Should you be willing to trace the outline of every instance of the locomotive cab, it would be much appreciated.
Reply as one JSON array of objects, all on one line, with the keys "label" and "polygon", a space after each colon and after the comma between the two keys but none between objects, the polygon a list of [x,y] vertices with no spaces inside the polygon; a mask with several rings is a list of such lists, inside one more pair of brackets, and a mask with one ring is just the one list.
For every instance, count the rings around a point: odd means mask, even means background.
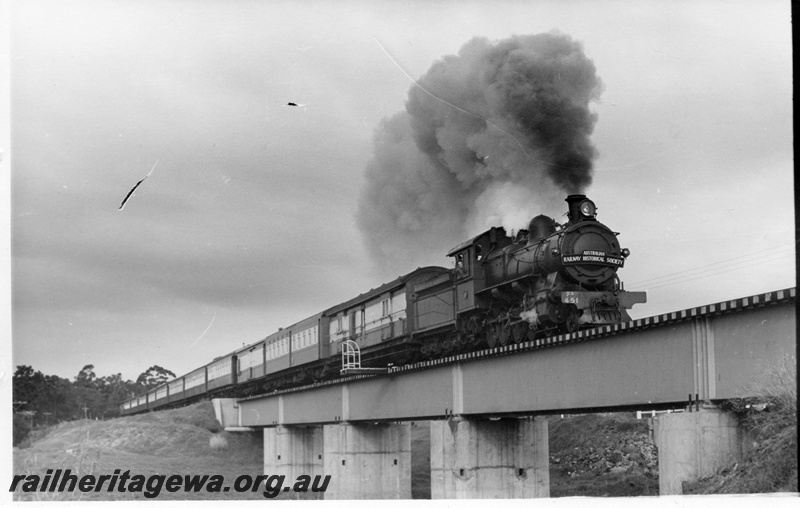
[{"label": "locomotive cab", "polygon": [[477,309],[489,308],[491,302],[477,294],[486,287],[485,262],[489,254],[510,244],[512,240],[506,236],[506,230],[502,227],[495,227],[457,246],[449,251],[447,255],[453,259],[454,266],[453,271],[455,286],[456,313],[459,314]]}]

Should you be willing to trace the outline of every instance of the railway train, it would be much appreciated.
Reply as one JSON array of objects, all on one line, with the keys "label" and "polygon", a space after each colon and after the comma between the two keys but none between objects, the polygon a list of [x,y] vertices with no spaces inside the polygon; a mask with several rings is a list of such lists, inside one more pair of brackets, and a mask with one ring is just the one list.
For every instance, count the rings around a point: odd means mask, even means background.
[{"label": "railway train", "polygon": [[544,336],[630,320],[627,310],[637,303],[646,303],[646,292],[626,292],[617,274],[630,252],[619,244],[616,233],[597,220],[597,206],[583,194],[567,196],[568,220],[563,225],[542,214],[532,219],[528,228],[510,237],[502,227],[494,227],[456,246],[446,254],[453,259],[453,268],[430,266],[420,268],[358,296],[286,327],[256,342],[214,359],[208,364],[123,403],[120,409],[124,415],[187,403],[202,397],[242,397],[321,381],[341,375],[343,345],[358,348],[363,368],[377,368],[525,341]]}]

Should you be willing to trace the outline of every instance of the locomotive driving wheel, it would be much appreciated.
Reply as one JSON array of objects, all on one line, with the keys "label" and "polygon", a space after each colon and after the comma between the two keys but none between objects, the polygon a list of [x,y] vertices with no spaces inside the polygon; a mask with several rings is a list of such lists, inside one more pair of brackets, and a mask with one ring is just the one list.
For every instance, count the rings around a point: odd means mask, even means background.
[{"label": "locomotive driving wheel", "polygon": [[501,346],[506,346],[510,342],[511,338],[510,327],[506,325],[502,324],[498,324],[498,341]]},{"label": "locomotive driving wheel", "polygon": [[529,324],[524,321],[513,324],[511,328],[511,333],[513,341],[518,344],[524,342],[527,337],[527,332],[529,328]]}]

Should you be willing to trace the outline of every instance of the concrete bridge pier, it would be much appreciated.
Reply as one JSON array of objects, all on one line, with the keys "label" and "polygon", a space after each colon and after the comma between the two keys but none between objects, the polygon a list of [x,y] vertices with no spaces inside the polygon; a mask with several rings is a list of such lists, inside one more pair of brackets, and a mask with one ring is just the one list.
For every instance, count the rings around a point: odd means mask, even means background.
[{"label": "concrete bridge pier", "polygon": [[[276,427],[263,428],[264,474],[269,476],[284,475],[286,479],[286,484],[290,485],[301,475],[309,475],[312,479],[317,475],[323,475],[323,430],[321,426],[286,426],[280,425]],[[309,488],[309,492],[301,492],[287,491],[281,493],[281,499],[323,499],[323,494],[319,492],[312,492]]]},{"label": "concrete bridge pier", "polygon": [[361,424],[342,423],[324,426],[324,470],[326,475],[331,475],[330,485],[325,493],[324,499],[411,499],[411,442],[410,423],[393,423]]},{"label": "concrete bridge pier", "polygon": [[696,480],[711,475],[719,469],[741,459],[743,454],[742,440],[743,434],[734,415],[722,411],[714,407],[707,407],[698,412],[671,413],[657,416],[654,428],[659,464],[659,483],[660,495],[683,495],[683,482]]},{"label": "concrete bridge pier", "polygon": [[490,420],[455,417],[447,421],[431,421],[431,487],[432,499],[498,498],[526,498],[549,497],[549,435],[547,421],[539,418]]}]

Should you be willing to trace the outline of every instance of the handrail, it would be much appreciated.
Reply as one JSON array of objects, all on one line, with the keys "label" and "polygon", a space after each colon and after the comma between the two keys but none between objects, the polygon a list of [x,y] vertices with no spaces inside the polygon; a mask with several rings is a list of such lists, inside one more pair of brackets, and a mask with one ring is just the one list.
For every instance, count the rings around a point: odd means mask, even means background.
[{"label": "handrail", "polygon": [[358,345],[355,341],[348,339],[343,342],[341,347],[342,357],[342,369],[361,369],[361,364],[360,349]]}]

